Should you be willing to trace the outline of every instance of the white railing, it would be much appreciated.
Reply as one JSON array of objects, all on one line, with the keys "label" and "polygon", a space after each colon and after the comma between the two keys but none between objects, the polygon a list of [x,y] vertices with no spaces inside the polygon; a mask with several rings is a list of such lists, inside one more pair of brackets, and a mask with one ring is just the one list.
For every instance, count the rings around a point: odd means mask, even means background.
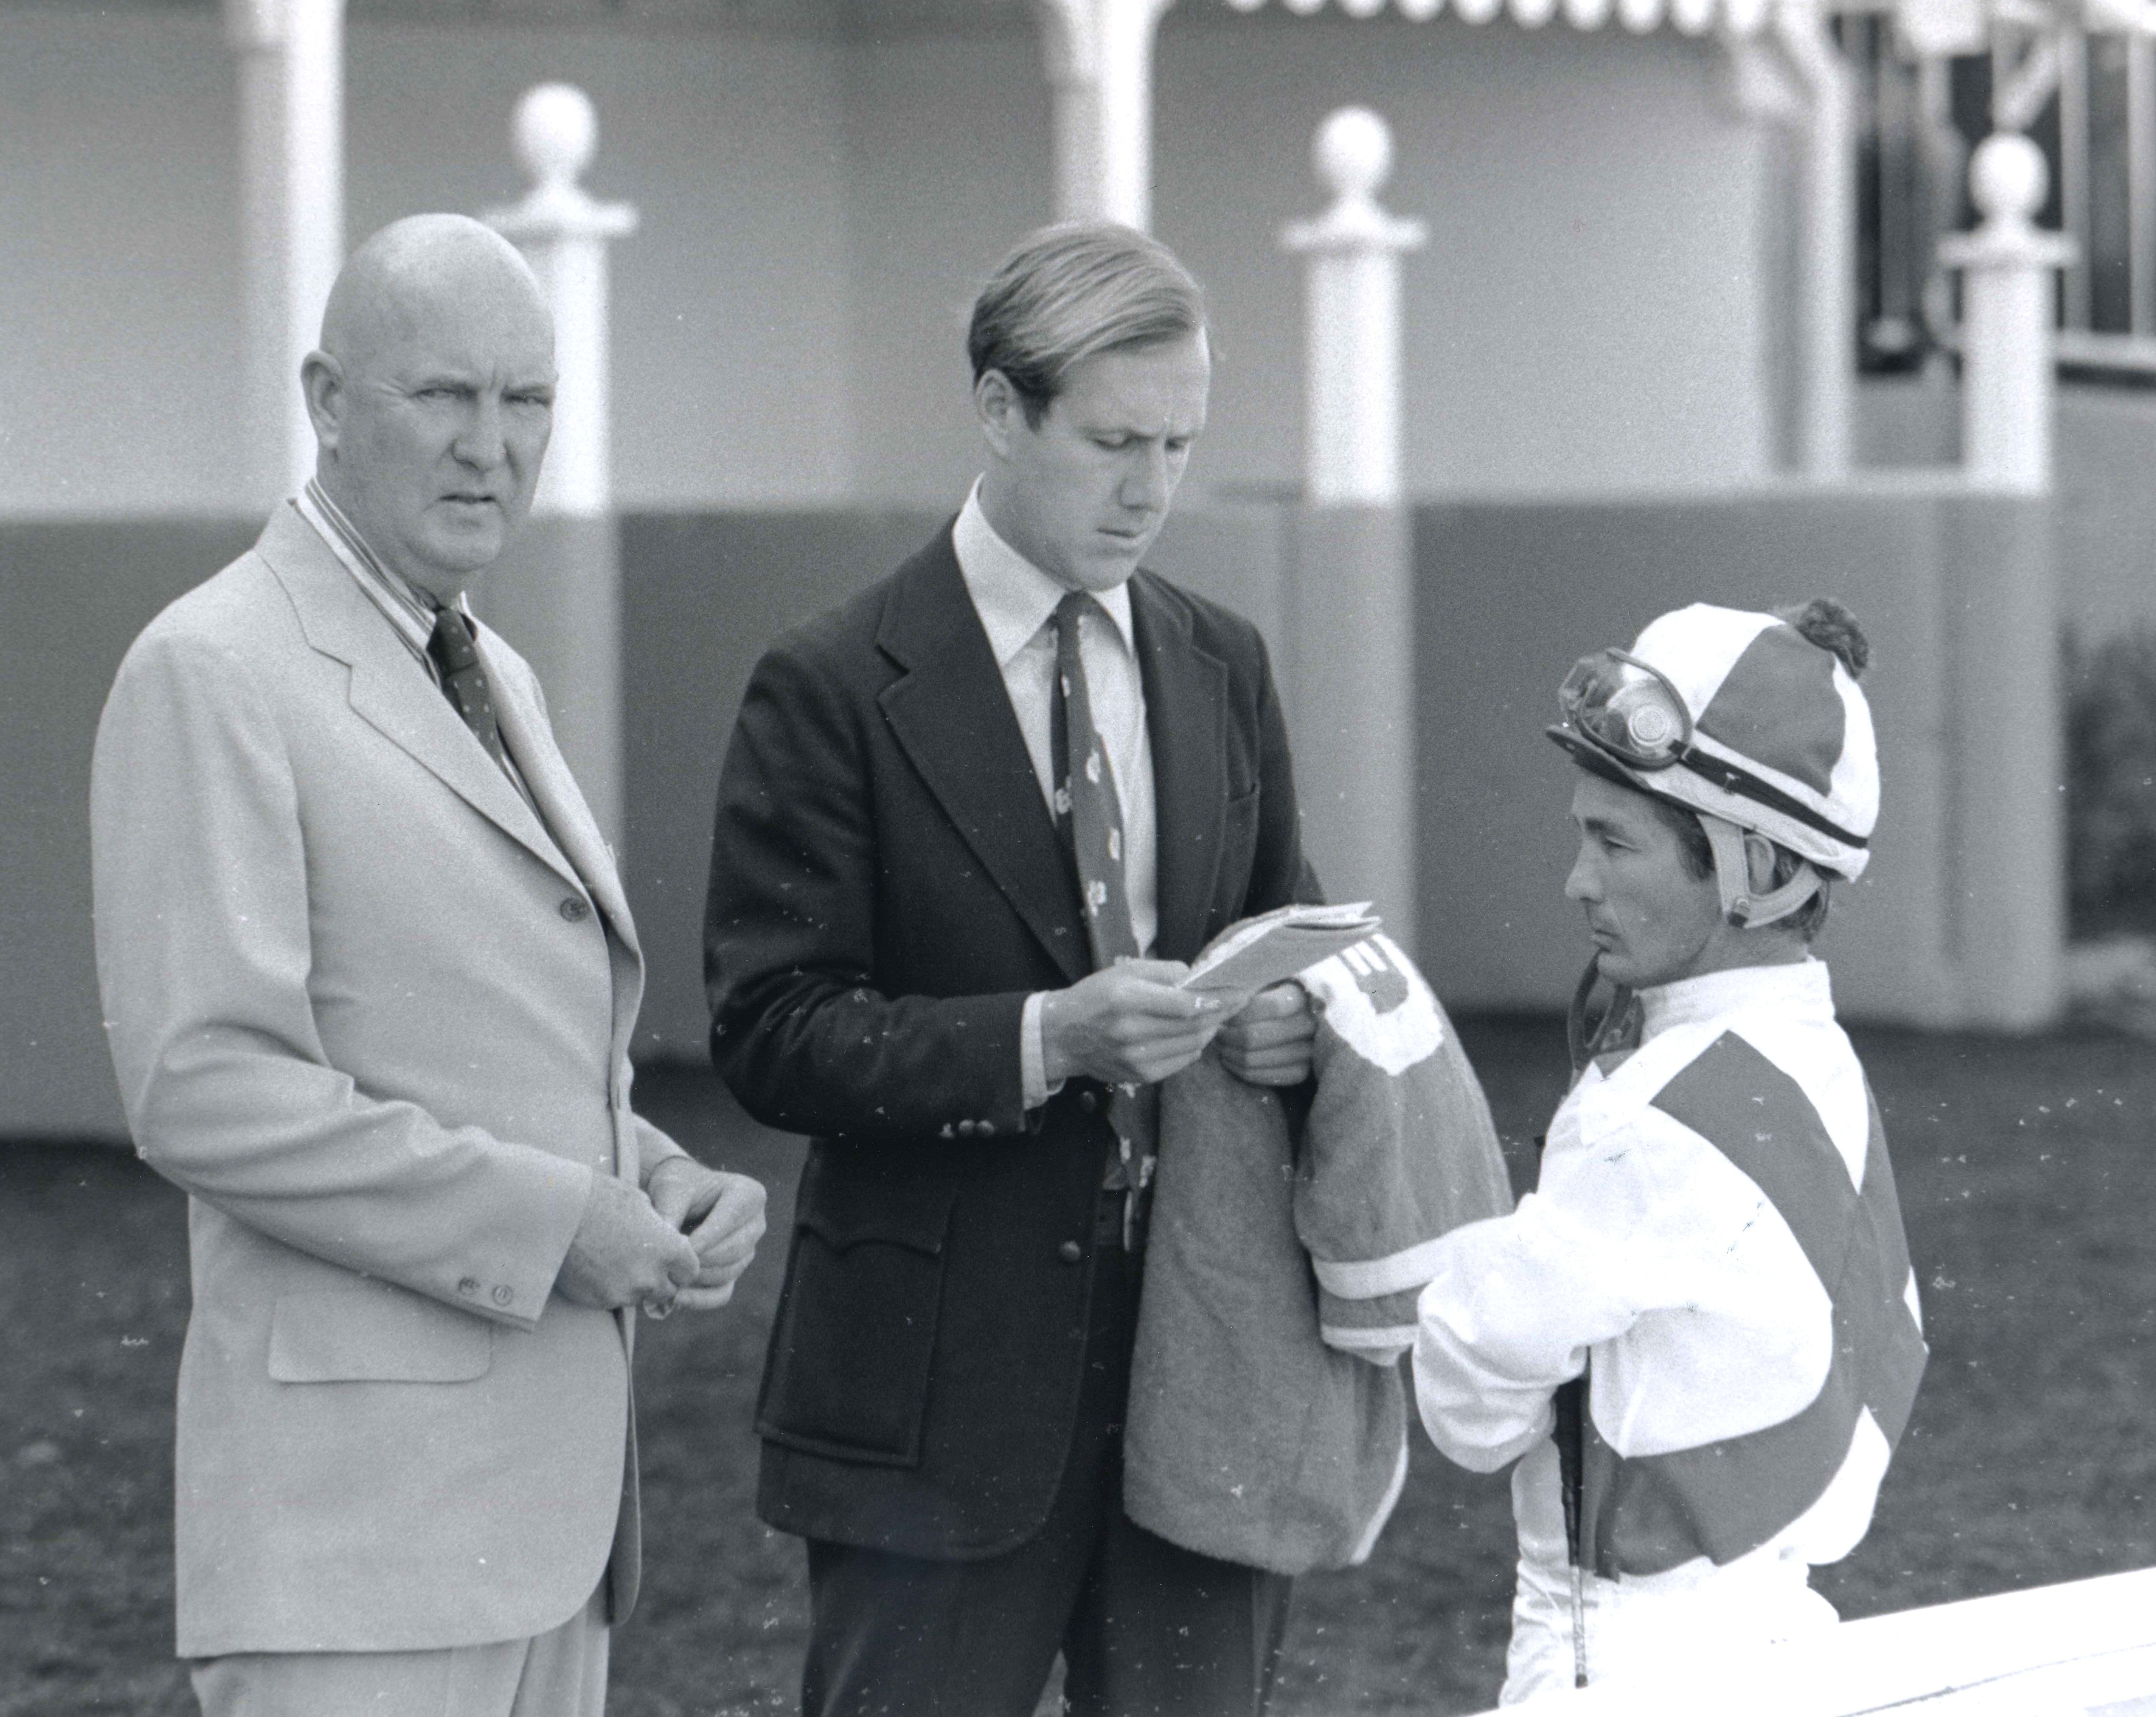
[{"label": "white railing", "polygon": [[2156,1570],[2143,1570],[1852,1621],[1821,1635],[1747,1658],[1671,1668],[1653,1689],[1597,1688],[1509,1708],[1506,1716],[1553,1709],[1582,1717],[1858,1717],[1892,1712],[1931,1717],[2139,1717],[2156,1709]]}]

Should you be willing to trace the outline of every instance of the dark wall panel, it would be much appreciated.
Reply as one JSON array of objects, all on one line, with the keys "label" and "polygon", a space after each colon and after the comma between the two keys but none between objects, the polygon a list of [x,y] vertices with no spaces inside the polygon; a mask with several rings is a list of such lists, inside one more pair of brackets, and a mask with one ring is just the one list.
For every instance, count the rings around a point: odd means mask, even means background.
[{"label": "dark wall panel", "polygon": [[752,669],[769,641],[788,627],[850,597],[918,549],[941,521],[929,513],[897,511],[632,516],[623,522],[625,746],[627,753],[626,881],[647,959],[647,987],[636,1043],[639,1055],[704,1056],[708,1023],[702,994],[701,932],[716,787],[726,744]]},{"label": "dark wall panel", "polygon": [[108,688],[133,637],[165,605],[245,550],[259,527],[240,520],[0,524],[0,1129],[9,1134],[118,1135],[122,1129],[118,1095],[105,1049],[95,988],[90,912],[88,781],[96,725]]}]

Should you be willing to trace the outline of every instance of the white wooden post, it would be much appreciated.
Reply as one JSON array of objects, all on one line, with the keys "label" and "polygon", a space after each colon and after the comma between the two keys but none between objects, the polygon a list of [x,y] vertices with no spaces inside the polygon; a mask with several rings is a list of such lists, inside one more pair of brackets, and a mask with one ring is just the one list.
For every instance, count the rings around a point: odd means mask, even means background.
[{"label": "white wooden post", "polygon": [[534,86],[519,101],[513,122],[515,148],[534,185],[520,203],[485,212],[483,218],[520,247],[542,284],[554,316],[557,377],[552,433],[530,522],[486,584],[486,612],[531,659],[549,697],[560,745],[603,832],[620,848],[625,815],[620,563],[610,476],[608,243],[634,230],[639,218],[632,205],[597,201],[577,182],[592,161],[598,139],[595,110],[583,90],[560,83]]},{"label": "white wooden post", "polygon": [[1401,503],[1400,258],[1425,240],[1421,223],[1389,216],[1374,200],[1393,164],[1390,131],[1376,114],[1354,106],[1334,112],[1318,130],[1314,151],[1316,171],[1335,199],[1321,218],[1283,229],[1285,248],[1307,259],[1306,506],[1298,521],[1290,602],[1289,678],[1306,848],[1333,899],[1372,898],[1403,946],[1415,948],[1418,911],[1414,569],[1410,520]]},{"label": "white wooden post", "polygon": [[1941,243],[1941,262],[1964,271],[1963,356],[1963,454],[1967,476],[1981,486],[2000,492],[2043,495],[2051,489],[2055,388],[2052,332],[2052,277],[2075,254],[2071,241],[2035,228],[2031,218],[2042,205],[2047,191],[2047,168],[2038,146],[2016,133],[2002,132],[1989,136],[1975,152],[1970,166],[1970,195],[1984,220],[1975,230]]},{"label": "white wooden post", "polygon": [[1970,162],[1970,192],[1983,220],[1975,231],[1941,243],[1941,263],[1963,270],[1963,469],[1973,495],[1962,505],[1960,528],[1981,535],[1982,550],[1956,556],[1955,601],[1947,618],[1951,677],[1948,713],[1953,833],[1943,879],[1953,910],[1951,944],[1964,983],[1964,1017],[1974,1024],[2026,1030],[2050,1023],[2061,1004],[2066,928],[2062,708],[2057,674],[2058,563],[2052,487],[2054,274],[2073,254],[2071,243],[2031,223],[2046,197],[2047,172],[2041,151],[2024,136],[2000,131],[1981,143]]},{"label": "white wooden post", "polygon": [[1146,231],[1150,227],[1152,181],[1152,81],[1153,48],[1159,20],[1175,0],[1032,0],[1053,99],[1057,219],[1111,221]]},{"label": "white wooden post", "polygon": [[343,0],[225,0],[223,16],[228,43],[239,59],[244,308],[247,489],[254,504],[265,506],[296,490],[313,472],[316,448],[299,381],[301,361],[318,342],[322,310],[345,254],[343,194]]},{"label": "white wooden post", "polygon": [[1317,173],[1335,195],[1332,207],[1316,220],[1291,223],[1281,233],[1285,248],[1307,259],[1306,493],[1314,504],[1393,505],[1400,496],[1400,273],[1402,255],[1426,242],[1424,223],[1389,215],[1374,200],[1394,164],[1392,139],[1386,121],[1368,109],[1348,106],[1332,114],[1317,132],[1314,152]]}]

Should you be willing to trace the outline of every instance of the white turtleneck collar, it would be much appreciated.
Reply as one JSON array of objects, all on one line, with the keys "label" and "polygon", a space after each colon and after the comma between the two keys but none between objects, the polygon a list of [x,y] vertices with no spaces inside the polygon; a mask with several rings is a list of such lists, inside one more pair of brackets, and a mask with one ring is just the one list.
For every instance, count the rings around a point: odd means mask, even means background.
[{"label": "white turtleneck collar", "polygon": [[1673,1028],[1717,1019],[1743,1009],[1768,1006],[1794,1022],[1807,1017],[1831,1022],[1834,1013],[1829,970],[1824,962],[1808,955],[1802,961],[1717,971],[1641,991],[1643,1043]]}]

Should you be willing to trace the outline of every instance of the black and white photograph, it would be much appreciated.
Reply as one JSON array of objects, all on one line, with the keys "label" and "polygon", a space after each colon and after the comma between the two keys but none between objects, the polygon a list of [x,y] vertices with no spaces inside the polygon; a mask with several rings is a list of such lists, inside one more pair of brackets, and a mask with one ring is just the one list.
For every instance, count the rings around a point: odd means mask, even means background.
[{"label": "black and white photograph", "polygon": [[2156,1717],[2156,0],[0,0],[0,1617],[3,1717]]}]

